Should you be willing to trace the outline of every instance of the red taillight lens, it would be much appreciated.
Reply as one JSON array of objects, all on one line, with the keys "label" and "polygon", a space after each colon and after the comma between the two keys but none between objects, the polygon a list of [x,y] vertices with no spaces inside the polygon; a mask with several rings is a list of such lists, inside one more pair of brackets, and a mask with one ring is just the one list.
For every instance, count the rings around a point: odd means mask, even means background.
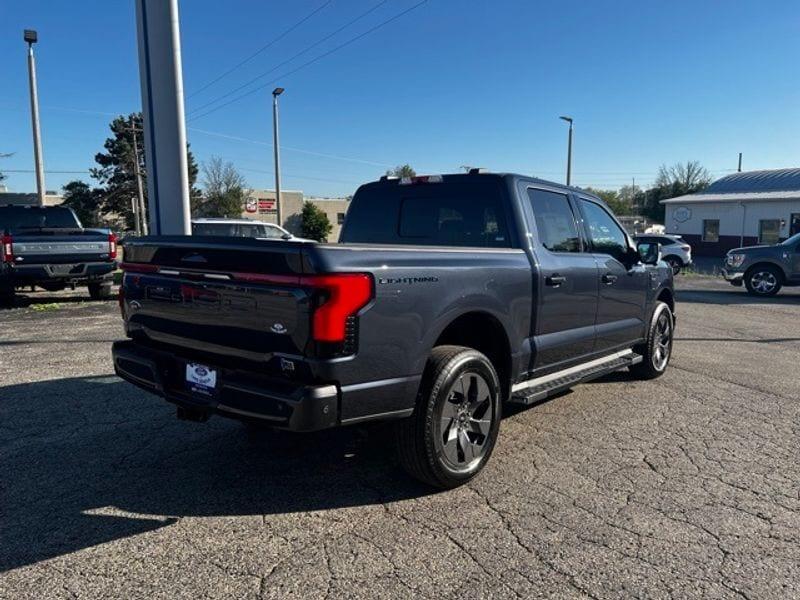
[{"label": "red taillight lens", "polygon": [[346,334],[346,324],[347,318],[353,315],[369,303],[373,296],[373,282],[371,276],[364,274],[332,274],[322,275],[301,276],[300,284],[322,290],[327,296],[323,302],[314,312],[312,326],[312,338],[317,341],[324,342],[344,342]]},{"label": "red taillight lens", "polygon": [[2,249],[2,262],[7,263],[12,263],[14,259],[13,250],[13,241],[11,235],[3,235],[1,239]]},{"label": "red taillight lens", "polygon": [[112,232],[113,233],[109,233],[108,239],[109,247],[109,258],[113,260],[117,258],[117,239],[116,235]]}]

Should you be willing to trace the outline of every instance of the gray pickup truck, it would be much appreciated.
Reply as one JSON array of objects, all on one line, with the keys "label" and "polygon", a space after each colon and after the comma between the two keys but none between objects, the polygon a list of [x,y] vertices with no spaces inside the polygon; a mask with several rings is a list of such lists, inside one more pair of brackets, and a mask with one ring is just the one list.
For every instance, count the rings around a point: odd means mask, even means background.
[{"label": "gray pickup truck", "polygon": [[436,487],[449,488],[466,482],[486,464],[498,436],[503,401],[530,404],[584,381],[627,367],[635,377],[652,378],[664,373],[671,355],[675,313],[672,271],[659,257],[659,245],[645,242],[637,248],[602,200],[581,190],[518,175],[474,173],[382,180],[359,187],[350,205],[339,244],[329,244],[196,236],[148,237],[126,242],[121,305],[128,340],[113,343],[113,360],[118,376],[177,405],[179,418],[201,421],[213,413],[300,432],[381,420],[394,420],[399,461],[412,475]]},{"label": "gray pickup truck", "polygon": [[38,286],[50,291],[57,291],[68,287],[87,286],[92,299],[100,300],[111,297],[113,272],[116,268],[117,243],[116,236],[107,229],[88,229],[83,227],[73,211],[66,207],[0,206],[0,239],[2,250],[0,257],[0,303],[12,303],[15,289],[28,286]]},{"label": "gray pickup truck", "polygon": [[737,248],[729,251],[725,258],[722,273],[724,278],[734,286],[741,287],[743,283],[749,293],[756,296],[773,296],[784,286],[800,286],[800,234],[797,234],[778,244]]}]

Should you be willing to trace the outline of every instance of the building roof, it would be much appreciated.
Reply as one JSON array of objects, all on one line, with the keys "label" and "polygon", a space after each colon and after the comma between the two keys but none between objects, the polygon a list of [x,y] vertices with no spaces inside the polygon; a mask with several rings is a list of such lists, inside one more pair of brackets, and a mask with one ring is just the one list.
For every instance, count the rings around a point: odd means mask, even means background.
[{"label": "building roof", "polygon": [[704,190],[696,193],[663,200],[662,204],[714,202],[769,201],[792,199],[800,199],[800,168],[788,169],[763,170],[735,173],[717,180]]}]

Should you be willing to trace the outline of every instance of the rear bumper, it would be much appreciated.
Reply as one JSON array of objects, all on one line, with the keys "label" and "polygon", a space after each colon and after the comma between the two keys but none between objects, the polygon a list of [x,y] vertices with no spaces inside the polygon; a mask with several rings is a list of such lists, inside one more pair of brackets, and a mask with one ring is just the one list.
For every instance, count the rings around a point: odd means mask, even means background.
[{"label": "rear bumper", "polygon": [[116,262],[102,262],[98,263],[50,264],[36,264],[30,265],[16,264],[6,267],[3,271],[3,278],[11,282],[15,286],[35,284],[39,282],[50,282],[59,281],[83,283],[107,278],[116,268]]},{"label": "rear bumper", "polygon": [[217,387],[213,397],[189,392],[184,383],[187,360],[165,351],[155,349],[133,341],[118,341],[113,344],[112,350],[115,372],[123,379],[145,390],[158,395],[181,407],[209,414],[215,413],[242,420],[257,420],[278,428],[296,431],[311,431],[329,428],[339,425],[339,405],[340,391],[337,385],[305,385],[263,377],[230,369],[208,365],[217,369]]}]

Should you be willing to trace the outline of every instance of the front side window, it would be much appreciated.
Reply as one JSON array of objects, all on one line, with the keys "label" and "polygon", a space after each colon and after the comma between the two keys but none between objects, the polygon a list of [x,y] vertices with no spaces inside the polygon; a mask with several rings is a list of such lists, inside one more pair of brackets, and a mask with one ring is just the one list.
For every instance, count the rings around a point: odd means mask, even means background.
[{"label": "front side window", "polygon": [[719,220],[704,220],[703,224],[702,241],[715,243],[719,241]]},{"label": "front side window", "polygon": [[421,197],[412,197],[402,199],[398,232],[400,237],[410,240],[417,239],[419,244],[482,247],[508,247],[510,243],[504,220],[498,214],[498,207],[493,203],[489,204],[472,201],[473,199],[443,196],[427,198]]},{"label": "front side window", "polygon": [[588,232],[593,252],[607,254],[623,262],[628,253],[628,247],[627,236],[606,210],[594,202],[582,199],[582,206],[585,213]]},{"label": "front side window", "polygon": [[581,248],[577,225],[573,212],[566,195],[562,194],[533,188],[528,188],[528,194],[535,217],[539,240],[544,247],[552,252],[580,252]]},{"label": "front side window", "polygon": [[263,225],[259,227],[261,228],[260,237],[268,238],[273,239],[277,239],[282,237],[284,233],[282,230],[277,227],[272,226],[268,225]]},{"label": "front side window", "polygon": [[759,223],[759,244],[772,245],[777,244],[780,240],[780,219],[770,219],[768,220],[761,220]]},{"label": "front side window", "polygon": [[345,213],[337,213],[337,224],[340,225],[344,224],[345,218]]}]

